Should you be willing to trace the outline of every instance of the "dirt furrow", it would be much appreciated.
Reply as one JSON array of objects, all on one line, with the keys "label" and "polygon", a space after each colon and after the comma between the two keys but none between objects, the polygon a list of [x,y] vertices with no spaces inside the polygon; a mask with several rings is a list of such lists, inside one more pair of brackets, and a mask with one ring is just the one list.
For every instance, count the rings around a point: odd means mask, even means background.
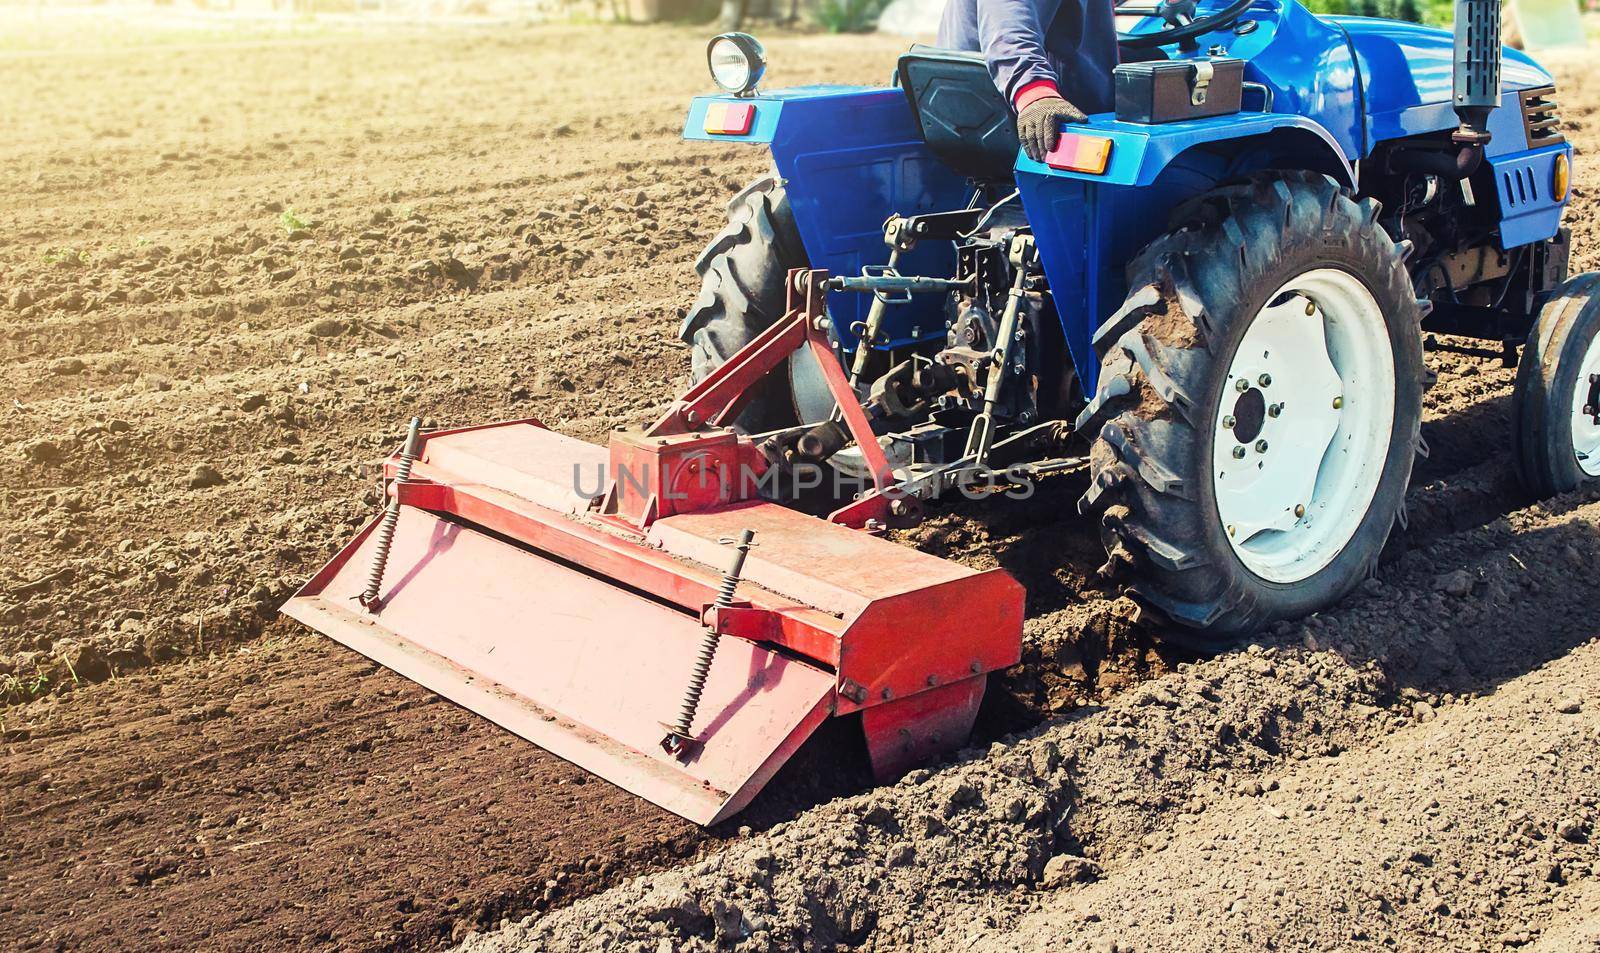
[{"label": "dirt furrow", "polygon": [[1263,776],[1247,776],[1203,813],[1189,815],[1147,841],[1147,851],[1106,863],[1100,882],[1068,885],[1029,898],[1023,916],[993,931],[994,912],[981,903],[945,930],[947,938],[983,935],[980,943],[936,942],[930,948],[1000,951],[1060,949],[1060,937],[1070,936],[1073,948],[1127,947],[1178,951],[1226,948],[1379,948],[1407,950],[1515,948],[1539,939],[1542,949],[1578,952],[1600,949],[1600,907],[1596,903],[1600,854],[1592,835],[1600,819],[1594,783],[1583,768],[1600,733],[1600,709],[1577,701],[1571,690],[1600,678],[1600,641],[1593,641],[1503,685],[1490,695],[1462,698],[1405,724],[1371,747],[1293,763]]},{"label": "dirt furrow", "polygon": [[0,811],[9,833],[0,846],[0,943],[8,949],[86,948],[115,937],[118,947],[255,949],[325,943],[339,948],[430,947],[507,915],[565,901],[636,871],[674,861],[704,836],[692,826],[605,784],[346,651],[280,624],[271,639],[227,658],[168,667],[162,674],[119,679],[6,716]]},{"label": "dirt furrow", "polygon": [[[1584,665],[1593,663],[1596,599],[1588,589],[1565,584],[1575,568],[1600,555],[1600,492],[1518,512],[1387,564],[1375,584],[1333,612],[1287,626],[1247,650],[1176,668],[1110,700],[979,751],[944,769],[914,772],[899,784],[828,804],[680,870],[647,876],[558,911],[467,941],[463,953],[505,953],[524,950],[701,949],[961,948],[1049,907],[1051,893],[1128,868],[1126,921],[1088,908],[1081,918],[1105,920],[1097,935],[1120,943],[1114,924],[1157,931],[1163,922],[1150,912],[1143,921],[1133,899],[1186,927],[1174,933],[1196,949],[1246,940],[1208,922],[1226,911],[1192,909],[1180,891],[1193,866],[1173,868],[1168,891],[1142,895],[1152,881],[1137,879],[1138,864],[1165,865],[1162,853],[1198,823],[1225,831],[1241,804],[1317,760],[1383,761],[1386,740],[1470,696],[1489,695],[1587,644]],[[1430,861],[1524,884],[1522,868],[1549,856],[1575,879],[1589,877],[1599,858],[1586,833],[1597,817],[1591,779],[1583,762],[1537,794],[1544,820],[1560,804],[1582,836],[1557,842],[1554,824],[1532,827],[1518,838],[1438,839]],[[1350,922],[1407,949],[1435,949],[1394,906],[1416,898],[1396,892],[1383,907],[1359,880],[1350,886],[1348,917],[1311,916],[1267,922],[1310,944],[1351,943]],[[1375,861],[1361,852],[1383,832],[1383,813],[1337,819],[1351,839],[1343,857],[1331,862],[1303,840],[1296,881],[1315,899],[1339,865]],[[1535,883],[1529,895],[1506,902],[1523,943],[1540,932],[1548,911],[1532,913],[1542,891]],[[1490,793],[1514,784],[1518,767],[1488,756],[1464,761]],[[1576,681],[1545,677],[1549,713],[1586,707]],[[1451,937],[1498,941],[1503,927],[1481,913],[1450,928]],[[1389,772],[1359,776],[1369,800],[1388,798]],[[1299,787],[1300,800],[1271,799],[1305,811],[1337,809]],[[1244,873],[1211,872],[1223,890],[1243,890]],[[1460,807],[1462,818],[1500,809],[1486,803],[1491,793]],[[1053,923],[1050,943],[1074,938],[1072,928]],[[1452,584],[1457,572],[1468,580],[1465,593]],[[1265,917],[1275,908],[1258,895]]]}]

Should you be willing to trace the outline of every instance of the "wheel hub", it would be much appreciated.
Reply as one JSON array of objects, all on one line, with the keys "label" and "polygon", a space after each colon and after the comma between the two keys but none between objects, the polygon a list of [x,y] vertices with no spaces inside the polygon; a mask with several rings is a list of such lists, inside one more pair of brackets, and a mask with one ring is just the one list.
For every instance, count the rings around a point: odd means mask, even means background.
[{"label": "wheel hub", "polygon": [[1290,293],[1281,295],[1258,314],[1237,351],[1227,384],[1236,395],[1231,412],[1223,417],[1219,443],[1231,444],[1217,469],[1219,505],[1229,535],[1242,542],[1268,530],[1289,530],[1312,497],[1321,459],[1337,429],[1341,411],[1332,406],[1344,387],[1327,351],[1319,308],[1302,294]]},{"label": "wheel hub", "polygon": [[1581,365],[1574,389],[1571,422],[1573,451],[1581,470],[1588,476],[1600,476],[1600,335],[1589,344]]},{"label": "wheel hub", "polygon": [[1261,431],[1266,420],[1267,403],[1263,390],[1251,386],[1241,394],[1235,402],[1232,415],[1234,422],[1231,429],[1235,440],[1242,445],[1254,442]]}]

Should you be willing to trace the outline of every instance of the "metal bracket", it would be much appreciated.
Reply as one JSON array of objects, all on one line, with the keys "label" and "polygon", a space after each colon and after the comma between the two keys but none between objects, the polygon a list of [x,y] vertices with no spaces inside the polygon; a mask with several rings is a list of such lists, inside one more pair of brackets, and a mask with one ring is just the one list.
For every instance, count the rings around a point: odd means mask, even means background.
[{"label": "metal bracket", "polygon": [[1015,269],[1014,279],[998,329],[996,347],[991,356],[985,387],[982,411],[973,419],[964,456],[981,468],[987,465],[995,430],[994,416],[1005,380],[1012,373],[1011,360],[1013,347],[1019,336],[1019,315],[1032,267],[1037,259],[1033,237],[1029,235],[1016,235],[1010,240],[1009,259]]},{"label": "metal bracket", "polygon": [[1208,97],[1208,89],[1214,74],[1214,65],[1208,61],[1201,60],[1193,63],[1194,72],[1191,89],[1191,104],[1195,106],[1202,106],[1206,104]]},{"label": "metal bracket", "polygon": [[1264,83],[1244,81],[1241,84],[1242,89],[1252,91],[1260,94],[1262,98],[1261,113],[1270,113],[1274,112],[1275,96],[1273,89]]}]

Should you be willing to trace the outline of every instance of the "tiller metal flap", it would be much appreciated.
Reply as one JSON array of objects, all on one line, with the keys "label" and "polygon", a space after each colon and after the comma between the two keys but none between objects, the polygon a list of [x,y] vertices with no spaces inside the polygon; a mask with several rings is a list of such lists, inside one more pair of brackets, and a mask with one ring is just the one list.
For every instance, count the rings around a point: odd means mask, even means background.
[{"label": "tiller metal flap", "polygon": [[[723,389],[713,374],[645,434],[616,434],[608,451],[524,421],[422,435],[416,431],[388,465],[390,505],[284,607],[288,615],[594,773],[696,823],[712,824],[742,809],[826,717],[860,712],[874,769],[888,779],[923,758],[965,743],[989,672],[1018,660],[1023,590],[1003,571],[977,572],[842,525],[861,518],[861,503],[832,523],[760,499],[735,475],[757,458],[750,440],[714,424],[737,406],[739,389]],[[762,351],[734,362],[757,378],[791,350],[820,339],[800,315]],[[721,397],[696,403],[710,389]]]}]

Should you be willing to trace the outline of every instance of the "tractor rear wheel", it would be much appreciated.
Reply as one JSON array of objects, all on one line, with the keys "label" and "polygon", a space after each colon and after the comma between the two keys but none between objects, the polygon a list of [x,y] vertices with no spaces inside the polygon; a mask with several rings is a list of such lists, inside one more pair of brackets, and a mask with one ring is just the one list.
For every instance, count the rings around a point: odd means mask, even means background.
[{"label": "tractor rear wheel", "polygon": [[1514,394],[1513,433],[1515,456],[1520,480],[1529,491],[1541,497],[1568,491],[1600,476],[1600,293],[1600,273],[1585,273],[1562,283],[1542,308],[1521,356]]},{"label": "tractor rear wheel", "polygon": [[1092,483],[1083,507],[1100,511],[1110,570],[1131,569],[1134,595],[1180,626],[1167,637],[1194,649],[1217,650],[1236,634],[1326,608],[1370,575],[1402,507],[1418,445],[1424,376],[1418,303],[1399,247],[1376,222],[1377,202],[1357,199],[1324,175],[1273,172],[1217,189],[1178,209],[1176,229],[1149,245],[1130,268],[1130,297],[1115,320],[1128,327],[1107,347],[1099,386],[1110,412],[1091,450]]},{"label": "tractor rear wheel", "polygon": [[[789,269],[808,267],[808,260],[780,181],[774,175],[754,181],[728,203],[729,224],[703,249],[694,266],[702,279],[701,289],[680,330],[680,337],[691,346],[691,378],[698,383],[784,314],[787,302],[786,279]],[[822,417],[802,415],[816,410],[812,397],[819,390],[826,402],[820,413],[825,416],[833,407],[819,370],[809,352],[792,358],[787,373],[774,373],[762,381],[736,421],[741,430],[754,433],[787,427]]]}]

